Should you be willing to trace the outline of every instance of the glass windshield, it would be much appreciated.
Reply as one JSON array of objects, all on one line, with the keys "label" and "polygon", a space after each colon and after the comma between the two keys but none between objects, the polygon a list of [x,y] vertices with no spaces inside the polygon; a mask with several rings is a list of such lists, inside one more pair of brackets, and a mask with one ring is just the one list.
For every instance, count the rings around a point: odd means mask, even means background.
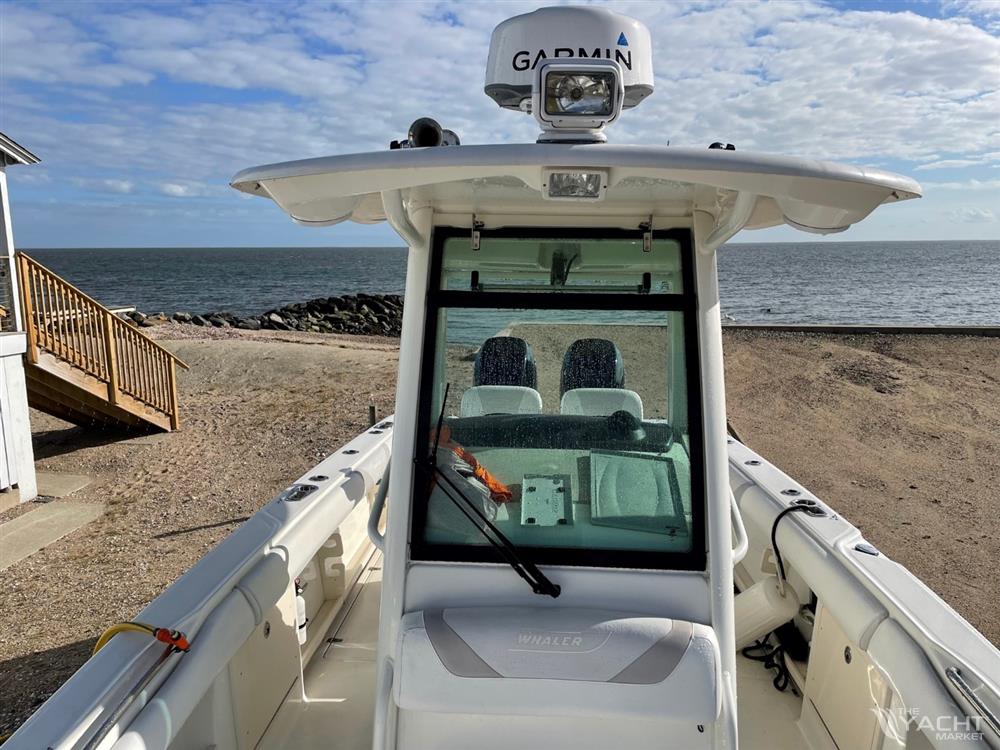
[{"label": "glass windshield", "polygon": [[[430,306],[421,418],[425,441],[419,449],[452,472],[461,491],[512,542],[539,562],[603,566],[703,568],[702,503],[699,490],[700,443],[692,438],[689,415],[693,401],[688,372],[689,298],[684,293],[681,243],[658,239],[644,252],[641,237],[591,240],[500,238],[472,252],[467,234],[440,242],[439,284]],[[477,525],[432,476],[418,475],[414,521],[414,557],[426,559],[488,560],[493,556]]]}]

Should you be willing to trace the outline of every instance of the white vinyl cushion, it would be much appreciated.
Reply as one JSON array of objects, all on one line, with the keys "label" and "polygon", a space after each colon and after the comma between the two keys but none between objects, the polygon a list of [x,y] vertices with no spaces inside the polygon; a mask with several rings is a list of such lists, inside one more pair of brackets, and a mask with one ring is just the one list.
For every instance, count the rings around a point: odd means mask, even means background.
[{"label": "white vinyl cushion", "polygon": [[532,388],[520,386],[475,386],[468,389],[463,393],[460,410],[460,416],[465,417],[482,416],[492,414],[537,414],[542,412],[542,401],[538,391]]},{"label": "white vinyl cushion", "polygon": [[712,628],[684,621],[582,608],[484,607],[416,612],[402,617],[393,689],[397,705],[403,710],[448,713],[512,715],[641,717],[646,719],[711,723],[719,716],[721,702],[718,646]]},{"label": "white vinyl cushion", "polygon": [[578,388],[567,391],[562,397],[560,410],[563,415],[594,416],[609,416],[617,411],[624,410],[634,415],[638,420],[643,420],[643,406],[640,396],[634,391],[625,389],[607,388]]}]

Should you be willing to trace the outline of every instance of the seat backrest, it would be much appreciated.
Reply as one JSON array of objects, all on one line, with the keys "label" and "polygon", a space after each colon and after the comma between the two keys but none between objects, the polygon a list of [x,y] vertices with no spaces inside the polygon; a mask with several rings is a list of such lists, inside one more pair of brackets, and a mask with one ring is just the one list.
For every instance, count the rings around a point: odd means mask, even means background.
[{"label": "seat backrest", "polygon": [[463,393],[460,409],[460,416],[465,417],[482,416],[492,414],[540,414],[543,406],[540,394],[534,388],[521,386],[486,385],[471,387]]},{"label": "seat backrest", "polygon": [[474,364],[473,381],[474,386],[520,386],[530,388],[537,388],[537,368],[531,347],[521,338],[506,336],[488,338],[477,352]]},{"label": "seat backrest", "polygon": [[571,390],[581,388],[625,388],[625,375],[623,359],[620,350],[611,340],[590,338],[577,340],[568,348],[563,361],[561,375],[561,395]]},{"label": "seat backrest", "polygon": [[609,388],[578,388],[565,392],[561,399],[560,412],[565,415],[594,416],[609,416],[615,412],[624,410],[632,414],[639,420],[643,420],[643,406],[640,396],[634,391],[625,389]]}]

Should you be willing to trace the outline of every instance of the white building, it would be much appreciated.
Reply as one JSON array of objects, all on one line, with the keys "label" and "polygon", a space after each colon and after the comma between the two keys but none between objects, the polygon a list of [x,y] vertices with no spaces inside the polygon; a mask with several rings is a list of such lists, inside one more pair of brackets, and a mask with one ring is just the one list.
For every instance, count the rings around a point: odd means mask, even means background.
[{"label": "white building", "polygon": [[0,235],[1,263],[0,305],[3,309],[0,319],[0,494],[0,509],[10,505],[8,492],[17,489],[20,503],[34,499],[37,492],[23,359],[26,349],[26,337],[18,285],[6,169],[9,165],[29,165],[38,163],[41,159],[0,132]]}]

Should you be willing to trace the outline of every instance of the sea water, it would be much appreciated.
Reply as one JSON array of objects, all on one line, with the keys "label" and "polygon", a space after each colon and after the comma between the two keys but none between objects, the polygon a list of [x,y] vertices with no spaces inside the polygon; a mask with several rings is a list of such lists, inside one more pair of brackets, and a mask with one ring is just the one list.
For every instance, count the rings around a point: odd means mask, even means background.
[{"label": "sea water", "polygon": [[[955,241],[947,242],[835,242],[730,244],[719,250],[719,271],[723,313],[729,321],[754,323],[862,323],[946,325],[1000,325],[1000,241]],[[403,248],[331,248],[273,248],[33,249],[27,253],[109,307],[132,305],[147,313],[185,311],[195,313],[224,311],[247,316],[306,299],[359,293],[403,293],[406,257]],[[488,334],[497,321],[485,318],[468,333],[471,341]],[[627,323],[618,313],[614,319]]]}]

